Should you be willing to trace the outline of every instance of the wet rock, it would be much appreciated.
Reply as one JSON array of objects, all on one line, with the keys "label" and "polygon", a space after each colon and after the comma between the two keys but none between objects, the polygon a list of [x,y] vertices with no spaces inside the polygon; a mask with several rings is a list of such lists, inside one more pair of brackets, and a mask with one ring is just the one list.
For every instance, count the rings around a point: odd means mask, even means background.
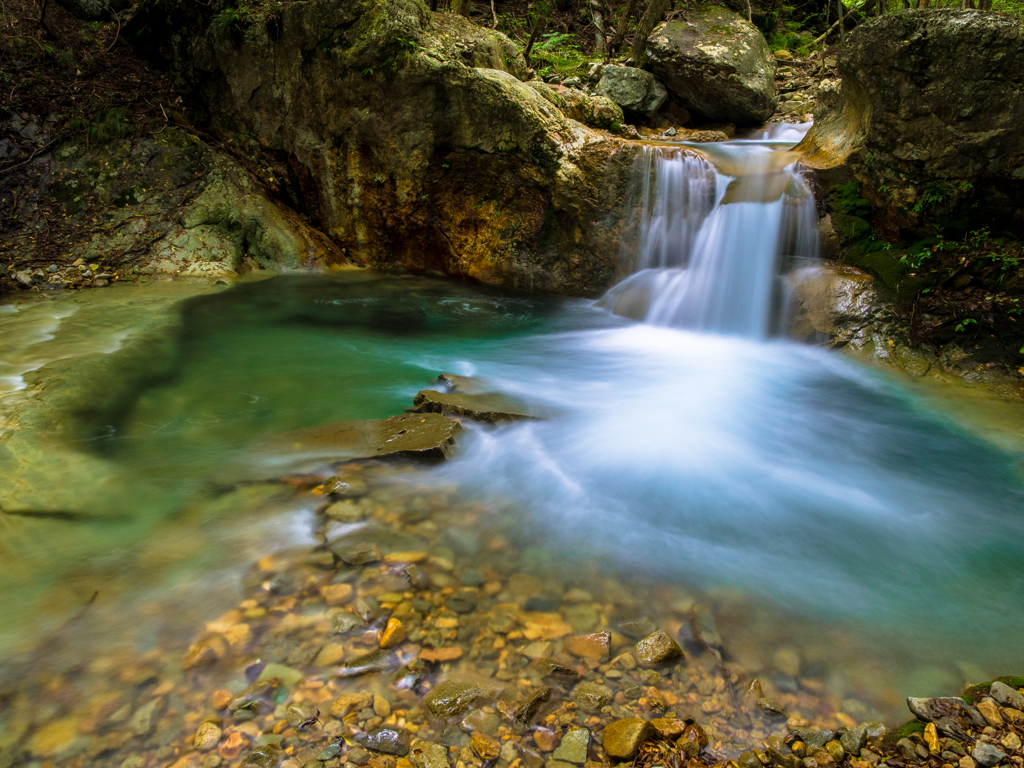
[{"label": "wet rock", "polygon": [[762,698],[757,700],[757,707],[764,713],[772,717],[786,718],[787,716],[785,711],[781,704],[770,698]]},{"label": "wet rock", "polygon": [[498,741],[485,733],[478,731],[474,731],[471,736],[471,745],[473,750],[481,760],[487,761],[492,760],[496,760],[500,754],[500,745]]},{"label": "wet rock", "polygon": [[400,620],[394,618],[390,618],[381,634],[379,645],[383,649],[391,648],[402,643],[406,636],[406,631]]},{"label": "wet rock", "polygon": [[587,753],[590,741],[590,730],[583,728],[576,728],[568,731],[564,734],[558,747],[554,752],[552,758],[570,763],[581,764],[587,761]]},{"label": "wet rock", "polygon": [[907,701],[908,707],[913,714],[925,722],[934,722],[937,728],[944,733],[953,737],[966,738],[969,725],[979,728],[986,726],[986,720],[973,708],[957,697],[919,698],[908,697]]},{"label": "wet rock", "polygon": [[816,730],[791,727],[790,732],[794,734],[807,745],[816,749],[820,749],[824,747],[826,743],[832,740],[834,732],[829,730]]},{"label": "wet rock", "polygon": [[420,653],[418,658],[423,661],[434,663],[454,661],[462,657],[464,652],[461,646],[445,646],[434,648],[424,648]]},{"label": "wet rock", "polygon": [[664,631],[658,630],[639,641],[634,648],[634,654],[640,665],[650,667],[682,657],[683,653],[679,645]]},{"label": "wet rock", "polygon": [[413,739],[409,731],[399,728],[385,726],[365,735],[359,742],[368,749],[392,755],[405,756],[409,754]]},{"label": "wet rock", "polygon": [[576,670],[561,664],[553,659],[540,657],[535,662],[536,667],[540,672],[545,681],[562,684],[575,682],[581,675]]},{"label": "wet rock", "polygon": [[332,620],[332,628],[335,633],[341,634],[345,634],[364,627],[365,623],[362,618],[348,610],[336,613]]},{"label": "wet rock", "polygon": [[416,768],[448,768],[447,749],[442,744],[421,740],[414,740],[408,756],[411,764]]},{"label": "wet rock", "polygon": [[243,766],[251,766],[254,768],[276,768],[283,756],[283,750],[277,746],[272,744],[268,744],[256,748],[248,754],[243,762]]},{"label": "wet rock", "polygon": [[333,461],[390,456],[401,456],[426,459],[444,459],[453,452],[460,425],[438,413],[396,415],[385,419],[344,422],[286,432],[258,441],[246,454],[244,464],[249,465],[270,462],[279,467],[291,456],[295,461],[288,462],[296,467],[319,464],[325,461]]},{"label": "wet rock", "polygon": [[253,717],[274,710],[273,700],[280,686],[280,681],[274,678],[255,682],[240,693],[229,703],[228,710],[236,717]]},{"label": "wet rock", "polygon": [[373,694],[364,690],[363,692],[347,693],[340,696],[333,702],[329,712],[332,717],[340,719],[352,712],[357,712],[369,706],[373,703]]},{"label": "wet rock", "polygon": [[149,733],[154,727],[155,721],[163,707],[165,700],[161,697],[157,697],[136,710],[128,724],[128,729],[134,736],[143,736]]},{"label": "wet rock", "polygon": [[446,606],[457,613],[464,614],[474,611],[479,603],[479,598],[476,592],[472,590],[462,590],[449,597],[446,601]]},{"label": "wet rock", "polygon": [[709,119],[744,124],[758,124],[768,119],[775,112],[776,100],[774,77],[776,65],[766,42],[758,29],[735,13],[718,6],[706,6],[701,9],[687,12],[687,18],[665,22],[654,29],[648,44],[649,56],[647,66],[664,84],[672,98],[691,112]]},{"label": "wet rock", "polygon": [[971,756],[978,764],[987,768],[996,765],[1008,755],[994,745],[979,741],[971,752]]},{"label": "wet rock", "polygon": [[338,742],[334,742],[327,745],[318,752],[316,759],[320,761],[325,761],[330,760],[338,756],[342,751],[342,744]]},{"label": "wet rock", "polygon": [[800,658],[797,652],[791,648],[781,648],[773,655],[773,662],[776,668],[785,675],[791,677],[797,677],[800,673]]},{"label": "wet rock", "polygon": [[524,605],[524,610],[536,612],[553,612],[558,610],[561,604],[561,595],[557,593],[548,593],[540,595],[534,595],[528,598]]},{"label": "wet rock", "polygon": [[602,733],[602,745],[604,750],[610,757],[620,760],[631,760],[636,754],[642,742],[650,736],[652,731],[648,723],[640,719],[620,719],[606,726]]},{"label": "wet rock", "polygon": [[366,495],[369,490],[367,483],[363,480],[359,478],[351,478],[347,480],[337,476],[332,476],[325,481],[323,485],[323,495],[338,499],[350,499],[359,498]]},{"label": "wet rock", "polygon": [[995,701],[1005,707],[1010,707],[1019,710],[1024,710],[1024,695],[1002,682],[998,681],[992,683],[990,690],[990,694]]},{"label": "wet rock", "polygon": [[410,564],[401,571],[403,575],[414,589],[422,590],[429,586],[429,580],[424,572],[416,564]]},{"label": "wet rock", "polygon": [[216,724],[211,722],[207,722],[200,725],[196,732],[193,741],[193,745],[197,751],[207,751],[216,747],[222,736],[222,729]]},{"label": "wet rock", "polygon": [[79,738],[78,731],[78,721],[70,718],[62,718],[48,722],[36,731],[29,741],[28,750],[31,755],[42,758],[52,757],[67,752]]},{"label": "wet rock", "polygon": [[566,652],[577,657],[598,660],[606,658],[610,650],[611,638],[609,632],[599,632],[584,636],[566,638],[563,642],[563,646]]},{"label": "wet rock", "polygon": [[487,423],[499,423],[529,418],[533,417],[528,407],[499,393],[464,394],[453,392],[440,392],[433,390],[422,390],[414,398],[413,413],[429,413],[450,414],[460,416]]},{"label": "wet rock", "polygon": [[460,582],[463,586],[472,587],[481,587],[486,583],[487,579],[486,575],[478,569],[474,568],[464,568],[460,576]]},{"label": "wet rock", "polygon": [[856,756],[860,754],[861,749],[865,748],[867,744],[867,728],[862,725],[845,730],[840,737],[840,743],[845,751],[850,754]]},{"label": "wet rock", "polygon": [[[713,613],[709,607],[702,603],[695,603],[691,609],[692,619],[703,642],[715,649],[720,650],[723,644],[722,638],[717,629]],[[692,622],[688,621],[683,624],[679,632],[680,639],[684,641],[703,645],[693,633]]]},{"label": "wet rock", "polygon": [[292,687],[304,679],[305,675],[300,671],[282,664],[274,663],[270,663],[265,666],[257,679],[257,683],[275,678],[285,687]]},{"label": "wet rock", "polygon": [[573,689],[571,697],[580,708],[588,712],[597,712],[611,700],[613,693],[608,687],[591,681],[583,681]]},{"label": "wet rock", "polygon": [[686,728],[676,743],[681,749],[692,757],[696,757],[704,749],[708,746],[709,741],[706,733],[702,727],[695,723],[691,723]]},{"label": "wet rock", "polygon": [[384,649],[378,649],[343,664],[335,673],[337,677],[346,678],[360,676],[366,674],[373,674],[392,670],[398,667],[401,662],[395,652]]},{"label": "wet rock", "polygon": [[636,117],[648,118],[656,113],[669,97],[664,86],[650,73],[640,69],[614,65],[605,65],[601,72],[601,78],[596,89],[596,93],[609,99],[621,107],[627,118]]},{"label": "wet rock", "polygon": [[620,625],[619,627],[623,634],[632,639],[638,640],[648,636],[658,630],[657,627],[651,619],[645,617],[636,621],[627,622]]},{"label": "wet rock", "polygon": [[424,706],[433,716],[442,719],[462,717],[478,702],[495,694],[495,690],[475,683],[455,681],[444,681],[435,686],[424,698]]},{"label": "wet rock", "polygon": [[517,733],[521,733],[527,730],[543,704],[551,699],[552,688],[543,687],[538,689],[528,697],[524,703],[516,712],[514,720],[514,728]]}]

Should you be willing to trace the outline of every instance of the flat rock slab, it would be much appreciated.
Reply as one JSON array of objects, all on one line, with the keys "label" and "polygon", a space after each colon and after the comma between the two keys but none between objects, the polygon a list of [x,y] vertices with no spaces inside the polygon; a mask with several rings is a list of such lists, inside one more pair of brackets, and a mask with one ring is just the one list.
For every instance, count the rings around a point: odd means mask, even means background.
[{"label": "flat rock slab", "polygon": [[427,414],[449,414],[466,417],[483,422],[495,423],[535,417],[526,406],[498,393],[487,393],[465,394],[461,392],[441,392],[433,390],[422,390],[415,396],[413,412]]},{"label": "flat rock slab", "polygon": [[440,413],[418,413],[392,416],[384,419],[341,422],[276,434],[257,441],[244,456],[221,474],[220,479],[225,482],[236,482],[307,470],[330,462],[398,456],[432,460],[446,459],[455,448],[455,437],[461,429],[460,424],[447,418]]}]

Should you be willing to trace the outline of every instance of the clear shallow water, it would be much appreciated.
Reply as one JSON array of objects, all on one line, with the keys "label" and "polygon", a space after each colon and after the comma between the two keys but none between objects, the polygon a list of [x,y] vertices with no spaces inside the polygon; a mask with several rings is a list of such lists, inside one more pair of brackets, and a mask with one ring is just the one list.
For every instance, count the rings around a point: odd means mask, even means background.
[{"label": "clear shallow water", "polygon": [[[187,301],[176,340],[173,372],[144,383],[138,395],[59,447],[90,457],[94,482],[81,485],[81,507],[109,513],[105,522],[22,522],[4,567],[3,611],[24,621],[7,626],[7,643],[30,645],[100,589],[110,616],[87,633],[92,647],[125,642],[174,646],[238,597],[232,590],[253,560],[271,550],[310,543],[310,503],[277,499],[271,486],[222,497],[218,474],[260,436],[314,424],[398,414],[441,371],[483,377],[500,390],[550,409],[554,418],[493,429],[470,428],[454,461],[417,475],[406,490],[400,473],[391,481],[396,494],[455,488],[464,500],[486,502],[491,511],[473,525],[502,528],[513,550],[540,550],[536,562],[584,565],[632,581],[710,589],[713,595],[735,594],[726,647],[770,656],[777,642],[820,647],[826,635],[839,631],[852,642],[825,659],[841,671],[845,662],[880,666],[870,686],[884,680],[902,693],[940,693],[967,678],[1019,670],[1022,620],[1015,606],[1023,578],[1020,458],[968,434],[911,392],[832,353],[783,341],[761,342],[627,322],[583,302],[504,294],[450,281],[361,276],[280,277]],[[32,611],[43,601],[48,624]],[[157,632],[170,620],[179,635]]]}]

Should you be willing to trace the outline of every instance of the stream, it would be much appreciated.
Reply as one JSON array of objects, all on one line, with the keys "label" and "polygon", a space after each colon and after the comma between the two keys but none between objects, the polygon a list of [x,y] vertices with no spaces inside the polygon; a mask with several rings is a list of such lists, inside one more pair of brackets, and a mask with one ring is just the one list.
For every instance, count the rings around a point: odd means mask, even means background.
[{"label": "stream", "polygon": [[[304,656],[291,646],[254,646],[199,673],[180,672],[189,645],[227,615],[263,622],[262,601],[305,592],[267,587],[272,569],[312,579],[310,550],[371,520],[395,530],[397,551],[426,549],[438,596],[477,589],[465,626],[516,601],[542,616],[557,611],[578,633],[646,617],[673,630],[692,659],[702,654],[686,627],[695,601],[715,617],[703,626],[729,666],[760,679],[766,693],[815,719],[906,719],[902,697],[941,694],[1021,669],[1019,592],[1024,584],[1021,443],[1004,437],[1024,429],[1019,406],[934,396],[926,386],[860,366],[835,352],[786,339],[786,274],[817,260],[813,198],[789,151],[800,131],[778,130],[724,145],[656,146],[640,154],[633,189],[637,214],[626,278],[599,302],[510,293],[445,279],[355,271],[330,275],[284,275],[222,287],[152,285],[12,300],[0,306],[0,508],[62,512],[60,516],[0,515],[0,701],[0,753],[71,761],[96,749],[87,718],[113,718],[113,703],[163,679],[171,692],[163,725],[95,753],[96,763],[134,753],[171,765],[214,689],[245,687],[244,670],[257,658],[306,670],[327,666],[323,641]],[[324,527],[321,499],[282,474],[334,471],[300,462],[260,466],[246,451],[257,438],[304,427],[400,414],[441,372],[478,378],[543,417],[493,426],[465,421],[455,455],[446,462],[378,461],[342,466],[370,488]],[[344,576],[358,591],[374,577],[369,614],[403,600],[401,582],[384,566],[378,574]],[[485,676],[495,671],[468,652],[459,669]],[[317,601],[306,596],[282,611],[313,611]],[[1001,439],[986,439],[986,418],[1001,422]],[[430,614],[414,597],[402,616]]]}]

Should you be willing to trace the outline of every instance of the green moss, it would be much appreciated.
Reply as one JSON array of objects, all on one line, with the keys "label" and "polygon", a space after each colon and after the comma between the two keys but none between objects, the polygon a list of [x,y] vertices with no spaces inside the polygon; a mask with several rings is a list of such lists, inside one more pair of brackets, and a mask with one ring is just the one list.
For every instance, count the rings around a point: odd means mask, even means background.
[{"label": "green moss", "polygon": [[913,720],[891,731],[884,737],[883,742],[889,745],[894,745],[903,738],[908,738],[915,734],[923,734],[925,727],[925,723],[917,720]]},{"label": "green moss", "polygon": [[992,684],[997,681],[1016,689],[1024,687],[1024,677],[1018,676],[1002,676],[986,683],[978,684],[965,687],[961,693],[960,697],[970,704],[976,703],[989,694],[989,690]]}]

